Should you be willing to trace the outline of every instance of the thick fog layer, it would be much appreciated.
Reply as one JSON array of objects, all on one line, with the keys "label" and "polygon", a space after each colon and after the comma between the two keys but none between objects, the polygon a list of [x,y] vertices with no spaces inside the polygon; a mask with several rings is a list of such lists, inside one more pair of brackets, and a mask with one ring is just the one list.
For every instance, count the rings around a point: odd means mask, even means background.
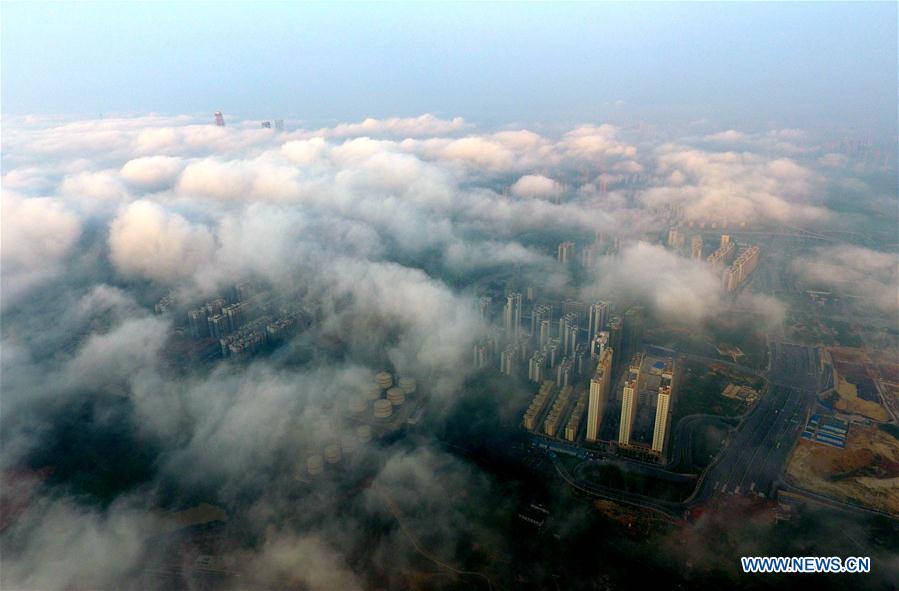
[{"label": "thick fog layer", "polygon": [[[721,130],[704,121],[679,131],[589,123],[550,134],[518,128],[481,129],[458,117],[368,119],[309,131],[287,121],[284,130],[261,128],[259,121],[230,121],[222,128],[195,117],[150,116],[77,120],[34,117],[5,119],[2,152],[2,468],[11,473],[42,464],[57,466],[46,483],[19,494],[29,499],[3,533],[3,588],[127,588],[166,549],[156,541],[172,530],[170,512],[208,501],[226,513],[236,541],[223,551],[240,587],[362,588],[359,565],[351,564],[372,527],[387,530],[367,559],[402,564],[417,552],[405,532],[414,532],[432,555],[451,561],[466,538],[501,549],[506,543],[495,531],[466,517],[473,499],[495,494],[496,484],[482,469],[447,451],[437,437],[444,418],[453,412],[472,369],[472,346],[492,330],[477,309],[490,275],[508,287],[532,286],[545,295],[636,301],[674,325],[716,324],[736,309],[771,327],[783,322],[785,305],[774,296],[728,296],[711,266],[662,245],[673,215],[684,223],[803,232],[830,230],[844,235],[782,262],[810,286],[847,292],[860,312],[888,321],[899,313],[894,229],[870,223],[895,209],[895,146],[877,157],[861,158],[842,149],[838,138],[799,129]],[[242,285],[249,284],[309,322],[275,350],[240,364],[229,359],[186,363],[177,344],[185,339],[186,311]],[[357,434],[339,418],[384,369],[415,379],[427,394],[427,429],[404,445],[370,444],[355,452],[368,487],[342,508],[357,469],[348,461],[340,479],[327,471],[312,483],[301,482],[308,456]],[[578,274],[556,262],[556,245],[567,240],[618,242]],[[101,462],[90,454],[115,455],[109,487],[79,482]],[[403,527],[388,528],[396,511]]]}]

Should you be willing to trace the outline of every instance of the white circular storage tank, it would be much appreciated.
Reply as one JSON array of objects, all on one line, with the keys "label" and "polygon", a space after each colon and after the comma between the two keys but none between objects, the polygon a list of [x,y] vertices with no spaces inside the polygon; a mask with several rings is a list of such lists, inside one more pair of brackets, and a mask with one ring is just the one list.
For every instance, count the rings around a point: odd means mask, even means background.
[{"label": "white circular storage tank", "polygon": [[349,408],[350,412],[357,415],[362,413],[366,410],[368,405],[368,401],[366,397],[362,396],[352,396],[349,401]]},{"label": "white circular storage tank", "polygon": [[405,395],[404,391],[400,388],[391,388],[387,393],[387,400],[394,406],[400,406],[405,400]]},{"label": "white circular storage tank", "polygon": [[391,387],[393,383],[393,379],[391,374],[387,372],[380,372],[375,376],[375,380],[378,385],[383,389],[387,389]]},{"label": "white circular storage tank", "polygon": [[307,472],[312,476],[320,474],[323,470],[323,459],[321,455],[312,455],[307,458],[306,464]]},{"label": "white circular storage tank", "polygon": [[331,464],[335,464],[340,462],[342,458],[341,449],[340,445],[337,443],[333,443],[326,446],[324,450],[324,456],[327,463]]},{"label": "white circular storage tank", "polygon": [[374,402],[374,414],[373,412],[375,418],[384,419],[391,417],[393,413],[392,406],[391,402],[386,399],[379,399]]},{"label": "white circular storage tank", "polygon": [[372,435],[372,430],[370,426],[366,425],[361,425],[356,430],[356,435],[358,440],[362,443],[367,443],[371,441]]},{"label": "white circular storage tank", "polygon": [[411,394],[415,392],[417,385],[416,378],[405,376],[400,378],[398,383],[399,387],[403,390],[405,394]]},{"label": "white circular storage tank", "polygon": [[364,390],[364,397],[368,400],[375,400],[381,397],[382,389],[378,384],[373,384]]}]

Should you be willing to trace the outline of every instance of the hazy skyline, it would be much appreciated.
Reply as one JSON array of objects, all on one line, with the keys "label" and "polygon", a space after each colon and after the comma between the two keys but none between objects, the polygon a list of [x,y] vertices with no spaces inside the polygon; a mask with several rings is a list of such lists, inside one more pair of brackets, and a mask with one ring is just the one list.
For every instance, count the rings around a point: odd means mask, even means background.
[{"label": "hazy skyline", "polygon": [[855,127],[896,130],[896,4],[541,4],[384,5],[210,4],[5,3],[2,9],[2,99],[5,114],[28,114],[199,113],[221,110],[236,118],[290,117],[314,125],[372,117],[411,116],[427,112],[446,117],[461,116],[476,123],[567,123],[595,119],[625,123],[641,120],[687,120],[709,117],[721,124],[759,127],[785,125]]}]

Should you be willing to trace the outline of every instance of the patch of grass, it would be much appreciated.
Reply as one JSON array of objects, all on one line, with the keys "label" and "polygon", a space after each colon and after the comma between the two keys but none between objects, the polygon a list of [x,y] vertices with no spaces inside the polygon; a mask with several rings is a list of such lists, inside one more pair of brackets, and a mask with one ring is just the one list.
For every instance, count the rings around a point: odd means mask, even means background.
[{"label": "patch of grass", "polygon": [[[748,410],[748,405],[744,401],[727,398],[721,395],[725,387],[730,383],[738,382],[735,376],[712,370],[700,364],[686,364],[685,374],[679,386],[672,424],[676,424],[679,419],[685,416],[693,414],[709,414],[730,417],[737,416]],[[757,386],[754,379],[745,385]]]}]

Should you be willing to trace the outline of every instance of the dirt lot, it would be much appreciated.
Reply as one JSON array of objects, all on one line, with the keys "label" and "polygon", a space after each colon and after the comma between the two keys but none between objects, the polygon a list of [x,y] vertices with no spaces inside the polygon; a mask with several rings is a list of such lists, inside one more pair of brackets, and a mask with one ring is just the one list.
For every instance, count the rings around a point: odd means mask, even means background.
[{"label": "dirt lot", "polygon": [[890,512],[899,516],[899,441],[876,426],[866,426],[854,424],[850,428],[846,447],[841,449],[804,440],[800,441],[790,460],[787,471],[794,483],[804,488],[841,500],[855,503]]},{"label": "dirt lot", "polygon": [[834,388],[839,398],[834,405],[836,409],[846,413],[862,415],[875,420],[884,421],[889,418],[886,409],[882,406],[875,382],[876,370],[865,352],[857,349],[847,348],[829,348],[829,352],[834,368]]}]

